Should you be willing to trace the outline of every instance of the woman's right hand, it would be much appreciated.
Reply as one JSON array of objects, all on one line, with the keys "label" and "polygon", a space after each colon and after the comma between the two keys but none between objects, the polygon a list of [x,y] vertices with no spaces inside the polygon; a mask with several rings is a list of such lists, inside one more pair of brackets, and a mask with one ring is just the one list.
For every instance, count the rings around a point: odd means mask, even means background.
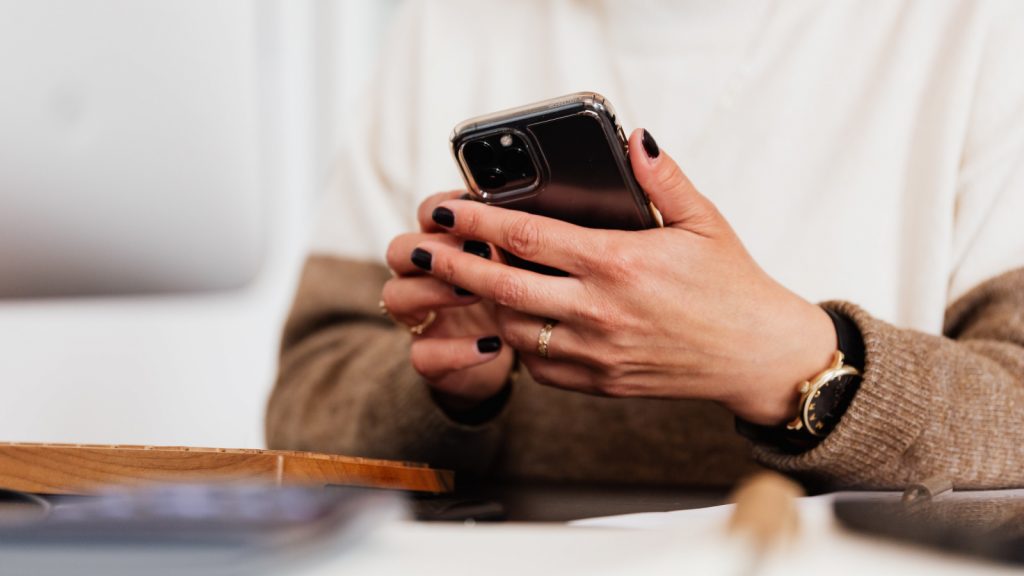
[{"label": "woman's right hand", "polygon": [[414,335],[410,351],[410,360],[415,370],[421,374],[435,391],[435,396],[445,409],[456,412],[470,410],[498,393],[507,382],[514,360],[514,351],[499,340],[494,304],[465,293],[427,273],[430,263],[422,258],[413,261],[413,252],[417,245],[426,240],[445,243],[489,259],[495,257],[489,244],[472,241],[464,242],[447,233],[432,220],[432,212],[440,202],[460,197],[463,192],[448,192],[429,197],[419,206],[418,215],[421,232],[401,235],[392,240],[387,251],[387,264],[396,275],[384,285],[381,298],[390,314],[398,321],[409,326],[417,326],[434,310],[437,318],[418,336]]}]

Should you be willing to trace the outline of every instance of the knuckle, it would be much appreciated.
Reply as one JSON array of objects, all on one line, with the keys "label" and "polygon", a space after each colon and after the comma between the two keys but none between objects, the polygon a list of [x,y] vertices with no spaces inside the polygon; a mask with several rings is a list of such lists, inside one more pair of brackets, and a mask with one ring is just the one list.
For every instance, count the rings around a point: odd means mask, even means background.
[{"label": "knuckle", "polygon": [[614,377],[619,375],[621,359],[621,354],[614,348],[609,349],[604,349],[594,355],[593,361],[601,374],[610,377]]},{"label": "knuckle", "polygon": [[663,164],[662,168],[655,175],[655,182],[660,190],[675,190],[681,188],[685,183],[685,177],[682,171],[677,167],[668,162]]},{"label": "knuckle", "polygon": [[495,302],[502,306],[516,308],[526,301],[528,289],[524,281],[517,276],[511,273],[506,272],[499,275],[494,283],[493,292]]},{"label": "knuckle", "polygon": [[430,196],[419,204],[417,211],[417,220],[422,226],[432,221],[431,216],[434,207],[437,203],[434,196]]},{"label": "knuckle", "polygon": [[499,335],[507,346],[515,350],[527,350],[529,345],[526,336],[520,331],[515,329],[514,325],[509,323],[501,323],[498,328]]},{"label": "knuckle", "polygon": [[625,381],[625,371],[618,367],[610,367],[599,371],[594,380],[595,388],[601,395],[616,398],[625,398],[633,395],[633,389]]},{"label": "knuckle", "polygon": [[432,271],[435,277],[449,284],[454,283],[455,271],[455,267],[453,259],[440,254],[435,253],[433,257],[432,267]]},{"label": "knuckle", "polygon": [[410,362],[414,370],[418,373],[424,376],[428,376],[429,367],[429,357],[425,354],[419,353],[416,345],[414,344],[411,349],[410,354]]},{"label": "knuckle", "polygon": [[608,343],[616,349],[620,350],[625,334],[631,329],[624,314],[619,310],[615,308],[609,307],[598,320],[597,327],[608,338]]},{"label": "knuckle", "polygon": [[580,303],[576,305],[575,315],[585,325],[602,338],[600,345],[591,347],[595,350],[602,348],[609,344],[613,343],[613,338],[617,336],[623,323],[620,321],[621,315],[615,308],[604,301],[595,301],[597,302]]},{"label": "knuckle", "polygon": [[389,244],[386,250],[385,258],[389,266],[393,268],[404,259],[408,258],[410,254],[401,254],[405,241],[406,235],[403,234],[394,238]]},{"label": "knuckle", "polygon": [[572,313],[575,318],[581,321],[584,325],[593,326],[600,325],[603,321],[603,316],[604,312],[603,307],[592,301],[590,299],[580,298],[573,303]]},{"label": "knuckle", "polygon": [[604,251],[605,269],[613,278],[625,280],[634,276],[637,272],[640,264],[637,252],[622,244],[617,243],[610,243],[606,246]]},{"label": "knuckle", "polygon": [[545,369],[542,365],[536,364],[527,366],[527,369],[532,379],[538,384],[545,386],[553,386],[555,382],[549,371]]},{"label": "knuckle", "polygon": [[597,383],[597,388],[602,395],[613,398],[626,398],[630,396],[631,388],[615,379],[606,376],[604,377],[599,377]]},{"label": "knuckle", "polygon": [[465,236],[471,238],[478,238],[478,234],[480,227],[480,214],[478,210],[473,207],[468,207],[460,211],[456,220],[457,226],[461,233]]},{"label": "knuckle", "polygon": [[626,373],[626,368],[633,360],[629,345],[623,345],[615,341],[613,337],[609,336],[603,336],[601,345],[593,346],[593,354],[592,363],[599,373],[618,378]]},{"label": "knuckle", "polygon": [[392,279],[385,282],[381,292],[380,298],[390,310],[395,302],[396,279]]},{"label": "knuckle", "polygon": [[504,242],[507,248],[514,253],[524,258],[530,259],[539,254],[542,248],[540,244],[540,233],[536,222],[530,217],[526,215],[520,215],[513,218],[504,230]]}]

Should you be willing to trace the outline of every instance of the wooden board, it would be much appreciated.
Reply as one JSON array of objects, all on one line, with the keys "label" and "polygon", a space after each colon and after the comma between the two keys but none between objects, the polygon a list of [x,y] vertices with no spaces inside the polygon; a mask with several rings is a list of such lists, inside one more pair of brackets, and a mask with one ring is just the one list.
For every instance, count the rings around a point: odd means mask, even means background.
[{"label": "wooden board", "polygon": [[115,486],[176,483],[207,483],[224,481],[261,482],[282,485],[352,485],[438,493],[453,490],[454,474],[450,471],[433,469],[423,464],[359,458],[308,452],[237,449],[119,445],[0,443],[0,488],[46,494],[83,494]]}]

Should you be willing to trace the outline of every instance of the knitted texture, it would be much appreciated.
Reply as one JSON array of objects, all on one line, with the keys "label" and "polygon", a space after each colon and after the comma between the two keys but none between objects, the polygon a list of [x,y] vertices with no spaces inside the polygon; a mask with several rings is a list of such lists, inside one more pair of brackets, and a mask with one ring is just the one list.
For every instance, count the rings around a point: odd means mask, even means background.
[{"label": "knitted texture", "polygon": [[378,314],[380,288],[390,276],[383,266],[314,255],[308,260],[283,337],[279,375],[267,411],[267,441],[270,448],[313,450],[360,456],[420,461],[472,475],[508,479],[727,487],[762,464],[834,488],[894,488],[942,472],[960,488],[1024,487],[1024,269],[1006,273],[970,291],[947,310],[944,337],[897,328],[844,301],[823,304],[853,319],[863,334],[866,350],[865,380],[836,429],[818,447],[794,457],[767,446],[752,446],[735,434],[732,415],[712,402],[601,398],[540,386],[524,374],[517,380],[507,405],[492,421],[472,427],[452,421],[432,401],[425,381],[409,366],[409,332]]}]

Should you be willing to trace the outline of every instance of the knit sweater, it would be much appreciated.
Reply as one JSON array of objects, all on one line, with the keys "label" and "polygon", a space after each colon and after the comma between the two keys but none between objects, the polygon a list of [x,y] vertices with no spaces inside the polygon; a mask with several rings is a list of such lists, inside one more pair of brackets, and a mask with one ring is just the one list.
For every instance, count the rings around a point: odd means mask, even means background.
[{"label": "knit sweater", "polygon": [[850,407],[831,434],[815,448],[796,456],[749,444],[734,432],[733,416],[713,402],[602,398],[541,386],[524,374],[514,382],[510,399],[498,416],[482,425],[468,426],[452,420],[432,401],[427,385],[408,363],[409,332],[379,314],[379,291],[390,275],[384,266],[317,256],[308,260],[283,338],[280,375],[268,408],[267,435],[270,447],[333,452],[361,456],[421,461],[478,476],[505,479],[709,486],[728,486],[761,463],[832,487],[895,488],[942,472],[960,488],[1024,487],[1024,268],[1008,273],[976,287],[947,310],[943,337],[895,327],[847,302],[825,304],[850,317],[863,334],[866,348],[864,379]]},{"label": "knit sweater", "polygon": [[[1024,3],[989,1],[775,2],[687,1],[644,4],[591,0],[528,0],[512,3],[408,1],[396,25],[364,108],[351,116],[350,141],[318,216],[318,229],[284,338],[280,374],[268,411],[269,445],[423,461],[465,472],[506,478],[724,485],[759,463],[841,486],[892,487],[941,471],[964,487],[1024,485],[1024,248],[1024,82],[1017,55],[1024,52]],[[732,415],[708,402],[596,398],[539,386],[524,374],[498,418],[477,427],[453,423],[432,403],[427,387],[409,365],[409,335],[376,313],[380,287],[389,276],[381,263],[387,242],[398,233],[415,230],[415,207],[429,193],[462,186],[445,137],[464,118],[579,90],[595,90],[609,97],[626,129],[646,126],[725,216],[762,268],[792,291],[848,314],[863,333],[867,348],[865,381],[837,428],[818,447],[796,457],[749,445],[734,432]]]}]

